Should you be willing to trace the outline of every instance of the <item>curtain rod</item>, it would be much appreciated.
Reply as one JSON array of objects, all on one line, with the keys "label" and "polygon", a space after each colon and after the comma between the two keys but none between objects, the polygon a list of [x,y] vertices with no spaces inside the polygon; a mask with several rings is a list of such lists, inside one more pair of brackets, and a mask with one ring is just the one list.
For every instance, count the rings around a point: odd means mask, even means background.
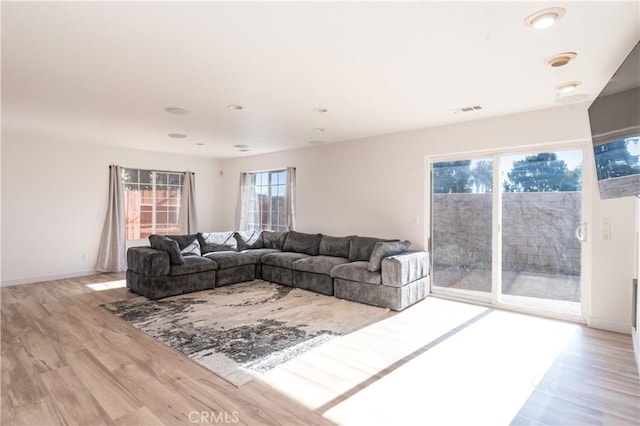
[{"label": "curtain rod", "polygon": [[[189,172],[189,171],[173,171],[165,170],[151,169],[147,169],[132,167],[120,166],[121,168],[126,169],[138,170],[142,171],[155,172],[165,173],[182,174]],[[110,168],[118,165],[115,165],[112,164],[108,166]],[[191,172],[189,173],[192,173],[195,175],[195,172]]]}]

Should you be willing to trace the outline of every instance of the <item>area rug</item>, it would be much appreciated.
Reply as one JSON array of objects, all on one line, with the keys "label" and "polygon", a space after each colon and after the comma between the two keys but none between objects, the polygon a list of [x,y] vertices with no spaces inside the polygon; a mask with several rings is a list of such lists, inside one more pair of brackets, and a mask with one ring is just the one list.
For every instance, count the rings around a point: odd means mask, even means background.
[{"label": "area rug", "polygon": [[356,303],[263,281],[257,280],[158,300],[151,300],[141,297],[103,305],[108,310],[130,324],[202,365],[238,387],[248,382],[283,363],[338,336],[344,335],[393,315],[389,310]]}]

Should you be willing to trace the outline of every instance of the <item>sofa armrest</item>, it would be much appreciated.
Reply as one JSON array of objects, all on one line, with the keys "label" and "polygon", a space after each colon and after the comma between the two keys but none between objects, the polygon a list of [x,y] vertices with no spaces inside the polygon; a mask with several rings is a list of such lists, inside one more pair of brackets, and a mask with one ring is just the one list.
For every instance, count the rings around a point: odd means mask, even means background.
[{"label": "sofa armrest", "polygon": [[428,253],[424,251],[410,251],[401,254],[383,258],[381,266],[382,280],[382,284],[387,286],[400,287],[424,277],[428,276],[429,272],[429,260]]},{"label": "sofa armrest", "polygon": [[128,269],[137,273],[148,276],[164,276],[169,274],[170,262],[169,253],[164,251],[158,250],[148,247],[132,247],[128,249],[127,254]]}]

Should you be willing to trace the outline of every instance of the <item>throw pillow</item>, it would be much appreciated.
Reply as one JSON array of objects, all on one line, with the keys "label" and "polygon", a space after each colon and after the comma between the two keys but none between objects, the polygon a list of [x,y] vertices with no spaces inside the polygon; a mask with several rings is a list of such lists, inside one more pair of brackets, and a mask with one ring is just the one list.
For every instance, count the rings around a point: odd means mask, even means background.
[{"label": "throw pillow", "polygon": [[191,243],[181,250],[181,254],[184,256],[201,256],[201,252],[200,245],[197,239],[194,239]]},{"label": "throw pillow", "polygon": [[163,251],[168,252],[170,260],[170,263],[175,264],[181,265],[185,263],[177,241],[168,237],[161,235],[154,234],[149,237],[150,244],[152,248]]},{"label": "throw pillow", "polygon": [[407,240],[403,241],[389,242],[378,242],[376,243],[367,267],[368,271],[373,272],[381,271],[382,260],[387,257],[403,253],[411,246],[411,242]]}]

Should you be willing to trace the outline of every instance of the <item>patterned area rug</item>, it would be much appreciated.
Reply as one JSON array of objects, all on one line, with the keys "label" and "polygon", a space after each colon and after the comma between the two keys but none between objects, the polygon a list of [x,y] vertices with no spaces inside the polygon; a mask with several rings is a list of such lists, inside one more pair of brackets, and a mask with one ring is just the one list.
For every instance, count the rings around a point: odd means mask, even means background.
[{"label": "patterned area rug", "polygon": [[149,300],[143,297],[102,305],[107,309],[130,324],[187,356],[237,386],[241,386],[281,364],[337,336],[344,335],[393,315],[389,310],[347,301],[302,290],[257,280],[252,282],[235,284],[214,289],[156,300]]}]

